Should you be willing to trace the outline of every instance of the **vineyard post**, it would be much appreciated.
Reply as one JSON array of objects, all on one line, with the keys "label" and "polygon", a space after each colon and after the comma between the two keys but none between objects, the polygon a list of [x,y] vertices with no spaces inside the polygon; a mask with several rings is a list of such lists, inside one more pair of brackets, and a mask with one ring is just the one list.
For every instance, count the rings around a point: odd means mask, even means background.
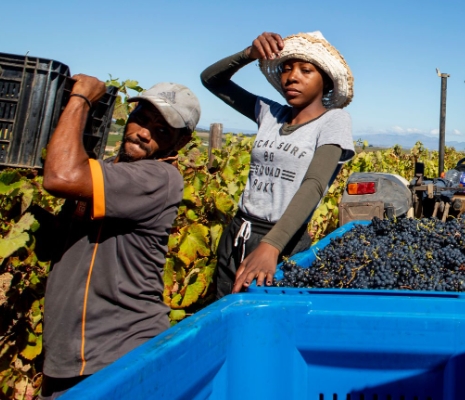
[{"label": "vineyard post", "polygon": [[445,73],[441,73],[437,67],[436,70],[437,74],[441,79],[441,88],[440,119],[439,142],[439,153],[438,174],[439,177],[444,171],[444,164],[445,142],[445,131],[446,109],[447,83],[447,79],[450,75]]},{"label": "vineyard post", "polygon": [[208,155],[209,161],[208,168],[211,168],[213,160],[212,153],[212,149],[217,148],[221,148],[222,146],[222,141],[223,127],[221,123],[212,123],[211,125],[210,123],[209,144]]}]

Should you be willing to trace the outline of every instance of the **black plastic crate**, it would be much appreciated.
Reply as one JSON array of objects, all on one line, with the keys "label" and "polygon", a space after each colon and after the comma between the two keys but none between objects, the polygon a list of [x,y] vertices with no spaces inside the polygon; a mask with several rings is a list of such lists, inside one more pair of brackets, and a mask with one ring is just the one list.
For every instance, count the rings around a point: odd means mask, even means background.
[{"label": "black plastic crate", "polygon": [[[68,100],[73,81],[70,76],[69,67],[57,61],[34,57],[0,53],[0,166],[5,166],[31,168],[43,168],[43,153],[58,122],[59,117]],[[112,115],[117,93],[117,87],[108,87],[107,92],[98,103],[92,109],[88,119],[83,139],[84,145],[90,157],[95,158],[103,157],[110,127]]]}]

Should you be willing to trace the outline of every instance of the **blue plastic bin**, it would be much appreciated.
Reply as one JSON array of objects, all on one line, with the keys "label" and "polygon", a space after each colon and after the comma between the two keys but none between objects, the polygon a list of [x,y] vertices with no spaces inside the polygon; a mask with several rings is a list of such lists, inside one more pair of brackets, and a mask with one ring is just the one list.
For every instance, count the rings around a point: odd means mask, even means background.
[{"label": "blue plastic bin", "polygon": [[452,400],[465,399],[465,303],[463,294],[412,293],[400,296],[393,292],[376,295],[369,291],[340,290],[330,291],[321,290],[307,295],[284,295],[249,293],[230,295],[211,305],[134,350],[111,365],[82,382],[62,396],[63,400],[80,399],[169,399],[244,399],[379,400]]}]

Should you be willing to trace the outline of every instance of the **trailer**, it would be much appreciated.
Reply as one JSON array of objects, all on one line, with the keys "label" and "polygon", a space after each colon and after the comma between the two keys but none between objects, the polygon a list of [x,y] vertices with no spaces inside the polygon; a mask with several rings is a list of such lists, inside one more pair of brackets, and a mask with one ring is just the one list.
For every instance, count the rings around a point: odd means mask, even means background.
[{"label": "trailer", "polygon": [[443,222],[452,217],[458,217],[465,212],[465,158],[460,160],[454,168],[446,172],[443,177],[429,178],[424,176],[424,165],[417,162],[415,166],[414,177],[410,182],[398,175],[387,173],[363,172],[352,173],[348,179],[339,206],[339,225],[341,226],[351,221],[362,220],[370,220],[374,217],[382,218],[403,217],[417,218],[430,217],[440,218]]}]

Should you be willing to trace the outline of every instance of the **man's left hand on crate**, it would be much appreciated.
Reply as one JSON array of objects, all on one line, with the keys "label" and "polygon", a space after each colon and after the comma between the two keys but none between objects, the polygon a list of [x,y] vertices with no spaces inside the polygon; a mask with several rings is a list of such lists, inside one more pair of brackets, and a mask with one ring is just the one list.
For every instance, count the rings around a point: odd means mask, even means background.
[{"label": "man's left hand on crate", "polygon": [[[82,74],[76,74],[71,78],[77,82],[75,82],[70,96],[70,102],[72,98],[78,99],[82,96],[89,100],[92,104],[97,101],[105,94],[106,90],[105,83],[94,77],[89,76]],[[82,100],[86,101],[83,97]]]}]

